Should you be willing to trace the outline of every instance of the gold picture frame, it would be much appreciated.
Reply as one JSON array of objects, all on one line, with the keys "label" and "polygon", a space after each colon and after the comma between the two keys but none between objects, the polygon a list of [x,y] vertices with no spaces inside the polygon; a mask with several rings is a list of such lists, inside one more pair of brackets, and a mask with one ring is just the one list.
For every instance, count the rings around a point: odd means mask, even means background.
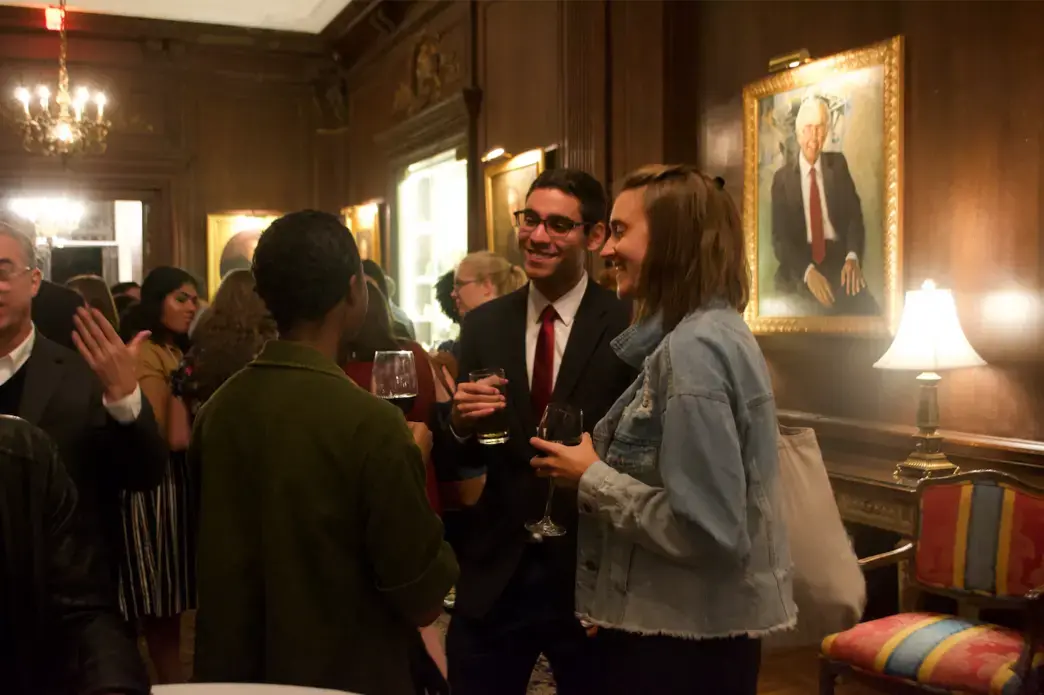
[{"label": "gold picture frame", "polygon": [[[902,302],[903,37],[894,37],[878,44],[828,57],[753,83],[744,88],[744,168],[743,221],[747,255],[752,277],[750,299],[744,318],[757,334],[805,332],[880,335],[896,330]],[[814,215],[811,196],[820,198],[822,215]]]},{"label": "gold picture frame", "polygon": [[355,237],[360,256],[364,260],[374,260],[379,266],[382,262],[382,245],[387,224],[387,205],[383,199],[375,199],[355,205],[347,206],[340,211],[345,224]]},{"label": "gold picture frame", "polygon": [[209,296],[213,297],[224,275],[237,268],[249,268],[252,261],[254,251],[260,234],[283,213],[271,211],[243,210],[218,213],[207,215],[207,285]]},{"label": "gold picture frame", "polygon": [[518,245],[513,213],[523,207],[529,187],[545,169],[545,153],[543,149],[534,149],[501,161],[492,162],[486,166],[484,173],[486,217],[487,249],[502,255],[511,262],[520,265],[523,261]]}]

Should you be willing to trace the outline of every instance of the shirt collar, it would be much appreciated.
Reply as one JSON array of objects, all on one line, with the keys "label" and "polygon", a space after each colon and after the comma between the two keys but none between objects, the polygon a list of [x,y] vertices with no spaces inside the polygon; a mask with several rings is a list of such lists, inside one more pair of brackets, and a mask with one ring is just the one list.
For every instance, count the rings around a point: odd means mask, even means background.
[{"label": "shirt collar", "polygon": [[588,277],[585,271],[575,286],[554,302],[549,302],[543,294],[530,281],[528,297],[528,318],[530,323],[536,322],[548,304],[552,304],[562,323],[567,326],[571,325],[575,318],[586,291],[588,283]]},{"label": "shirt collar", "polygon": [[35,342],[36,332],[35,325],[31,325],[31,329],[27,337],[7,355],[0,359],[7,361],[10,366],[12,373],[17,372],[28,360],[32,352]]},{"label": "shirt collar", "polygon": [[810,171],[814,168],[817,172],[817,176],[822,176],[822,169],[821,165],[822,157],[822,153],[818,156],[814,165],[809,163],[803,154],[799,153],[798,157],[802,180],[807,179]]},{"label": "shirt collar", "polygon": [[622,361],[634,368],[642,368],[645,359],[657,348],[664,338],[664,334],[661,315],[657,315],[633,324],[611,341],[611,346]]},{"label": "shirt collar", "polygon": [[252,366],[269,367],[288,367],[304,369],[326,373],[346,379],[344,372],[331,360],[313,348],[298,342],[279,340],[270,340],[265,344],[257,358],[252,362]]}]

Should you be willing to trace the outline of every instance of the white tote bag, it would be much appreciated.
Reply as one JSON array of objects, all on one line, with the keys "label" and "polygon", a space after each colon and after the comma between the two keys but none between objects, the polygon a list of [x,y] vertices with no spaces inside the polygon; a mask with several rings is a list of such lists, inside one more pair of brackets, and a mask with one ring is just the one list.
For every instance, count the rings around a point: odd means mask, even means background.
[{"label": "white tote bag", "polygon": [[860,620],[866,601],[865,580],[839,513],[814,430],[780,426],[778,445],[780,472],[779,503],[786,525],[794,568],[793,583],[794,600],[799,610],[796,630],[769,635],[762,643],[767,650],[817,645],[826,635],[850,628]]}]

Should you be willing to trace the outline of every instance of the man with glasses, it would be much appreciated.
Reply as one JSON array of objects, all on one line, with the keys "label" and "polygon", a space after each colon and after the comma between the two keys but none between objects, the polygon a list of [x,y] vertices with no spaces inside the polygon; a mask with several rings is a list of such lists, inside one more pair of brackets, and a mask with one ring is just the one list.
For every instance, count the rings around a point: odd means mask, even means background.
[{"label": "man with glasses", "polygon": [[168,452],[147,401],[142,398],[136,375],[136,348],[148,335],[143,333],[126,346],[100,312],[80,307],[75,320],[79,355],[49,340],[36,329],[32,320],[32,301],[39,289],[42,276],[37,268],[33,234],[16,223],[0,219],[0,414],[16,415],[41,428],[54,440],[79,493],[79,503],[85,522],[101,530],[104,545],[102,555],[114,577],[122,547],[118,495],[121,490],[147,490],[159,484],[165,471]]},{"label": "man with glasses", "polygon": [[[483,304],[464,317],[460,341],[460,378],[445,441],[461,468],[487,470],[485,489],[477,504],[460,512],[452,540],[462,569],[447,641],[450,685],[455,695],[524,695],[534,665],[541,652],[548,658],[561,695],[597,692],[596,672],[591,661],[589,639],[574,614],[577,512],[575,491],[558,490],[551,515],[567,529],[564,537],[545,538],[526,531],[525,524],[543,516],[549,481],[537,478],[528,462],[536,454],[529,443],[548,401],[567,403],[582,410],[585,430],[590,431],[634,378],[634,372],[616,357],[609,343],[629,325],[629,309],[612,294],[590,280],[585,270],[586,255],[605,243],[607,200],[602,185],[586,172],[560,168],[542,173],[530,187],[522,209],[514,214],[528,286]],[[479,420],[499,409],[505,410],[511,433],[507,444],[483,447],[473,434]],[[465,382],[470,371],[502,367],[506,376],[506,398],[491,386]]]}]

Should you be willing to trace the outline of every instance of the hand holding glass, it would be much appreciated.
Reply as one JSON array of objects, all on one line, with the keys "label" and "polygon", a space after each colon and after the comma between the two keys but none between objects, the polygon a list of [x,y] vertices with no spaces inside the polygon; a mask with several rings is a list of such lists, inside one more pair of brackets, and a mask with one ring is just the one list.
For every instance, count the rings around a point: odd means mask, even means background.
[{"label": "hand holding glass", "polygon": [[[507,414],[504,407],[496,407],[492,413],[482,418],[475,423],[475,432],[479,443],[485,445],[497,445],[506,443],[510,438]],[[469,372],[469,378],[471,382],[484,384],[498,389],[506,399],[506,377],[503,369],[497,368],[478,370]]]},{"label": "hand holding glass", "polygon": [[[547,406],[537,431],[537,436],[541,439],[567,446],[575,446],[581,443],[583,434],[582,410],[566,404],[552,403]],[[543,519],[525,524],[527,529],[532,533],[544,537],[558,537],[566,534],[566,529],[553,521],[551,517],[551,509],[555,487],[554,479],[549,477],[549,489]]]},{"label": "hand holding glass", "polygon": [[372,375],[372,389],[373,394],[394,404],[406,415],[411,411],[418,391],[416,367],[413,353],[409,351],[380,351],[375,353]]}]

